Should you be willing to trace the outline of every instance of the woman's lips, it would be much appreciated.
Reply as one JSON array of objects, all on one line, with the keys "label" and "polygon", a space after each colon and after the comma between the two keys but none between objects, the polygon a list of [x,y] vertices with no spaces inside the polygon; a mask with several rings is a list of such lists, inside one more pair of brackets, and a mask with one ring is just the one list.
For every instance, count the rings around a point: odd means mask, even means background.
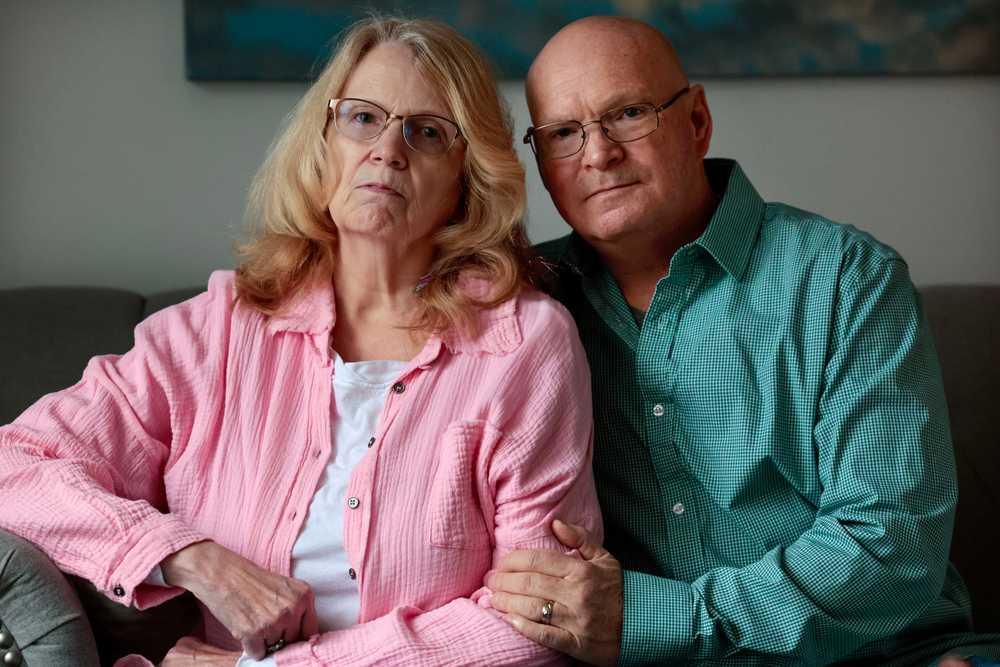
[{"label": "woman's lips", "polygon": [[401,193],[388,185],[381,183],[371,182],[369,183],[364,183],[358,186],[358,188],[377,193],[402,197]]}]

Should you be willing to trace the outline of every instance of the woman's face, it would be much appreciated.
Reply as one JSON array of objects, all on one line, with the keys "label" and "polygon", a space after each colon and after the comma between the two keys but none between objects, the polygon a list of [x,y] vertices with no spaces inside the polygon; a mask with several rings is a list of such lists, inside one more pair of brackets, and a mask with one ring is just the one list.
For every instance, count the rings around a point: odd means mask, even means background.
[{"label": "woman's face", "polygon": [[[338,133],[332,118],[326,132],[329,157],[327,170],[337,182],[328,209],[340,237],[354,235],[374,237],[404,247],[430,241],[430,237],[449,220],[459,202],[461,175],[465,144],[458,138],[444,155],[431,155],[412,150],[403,139],[400,119],[393,119],[381,135],[371,140],[354,140]],[[454,120],[442,96],[423,78],[414,65],[412,51],[403,44],[385,43],[371,50],[354,69],[340,94],[340,98],[358,98],[373,102],[395,115],[432,114]]]}]

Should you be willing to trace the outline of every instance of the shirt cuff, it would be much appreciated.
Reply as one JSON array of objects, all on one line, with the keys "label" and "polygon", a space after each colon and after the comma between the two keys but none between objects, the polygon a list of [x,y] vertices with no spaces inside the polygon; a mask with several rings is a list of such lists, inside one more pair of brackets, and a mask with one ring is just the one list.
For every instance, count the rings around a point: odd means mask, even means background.
[{"label": "shirt cuff", "polygon": [[692,649],[697,595],[688,583],[625,569],[623,573],[623,596],[624,602],[621,649],[618,664],[624,666],[654,664],[687,658]]},{"label": "shirt cuff", "polygon": [[145,579],[143,583],[154,586],[169,587],[164,578],[161,566],[158,563],[150,572]]},{"label": "shirt cuff", "polygon": [[174,587],[168,588],[143,586],[145,577],[166,557],[190,544],[208,539],[187,526],[175,515],[157,513],[130,531],[132,536],[111,559],[112,564],[103,586],[98,586],[111,598],[126,606],[133,606],[140,610],[157,605],[182,593],[183,589]]}]

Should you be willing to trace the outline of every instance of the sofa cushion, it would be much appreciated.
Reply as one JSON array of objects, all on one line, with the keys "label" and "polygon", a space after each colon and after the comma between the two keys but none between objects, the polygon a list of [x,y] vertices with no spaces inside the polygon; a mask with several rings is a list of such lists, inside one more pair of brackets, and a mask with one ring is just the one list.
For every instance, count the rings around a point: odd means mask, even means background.
[{"label": "sofa cushion", "polygon": [[924,309],[933,333],[941,364],[951,423],[959,486],[959,497],[951,555],[952,560],[963,577],[971,593],[976,629],[980,631],[1000,632],[1000,578],[994,568],[1000,544],[1000,490],[1000,421],[993,412],[1000,397],[1000,356],[997,345],[1000,334],[1000,286],[935,286],[922,290]]},{"label": "sofa cushion", "polygon": [[133,328],[143,314],[144,298],[136,293],[117,289],[49,287],[0,290],[0,366],[3,370],[3,380],[0,384],[0,424],[9,423],[42,395],[73,385],[79,380],[89,359],[98,354],[123,353],[133,345]]}]

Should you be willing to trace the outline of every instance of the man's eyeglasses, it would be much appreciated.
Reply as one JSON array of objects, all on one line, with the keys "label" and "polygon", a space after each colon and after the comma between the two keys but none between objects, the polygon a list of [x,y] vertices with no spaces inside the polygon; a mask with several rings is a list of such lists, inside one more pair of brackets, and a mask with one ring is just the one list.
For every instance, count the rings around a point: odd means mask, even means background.
[{"label": "man's eyeglasses", "polygon": [[523,139],[524,143],[530,144],[535,155],[542,160],[548,160],[565,158],[576,154],[584,147],[586,140],[586,126],[597,123],[605,137],[616,143],[626,143],[646,137],[659,128],[659,114],[668,108],[689,91],[691,87],[685,87],[659,106],[649,103],[630,104],[607,111],[597,119],[585,122],[573,121],[559,121],[545,124],[538,127],[529,127]]},{"label": "man's eyeglasses", "polygon": [[431,155],[441,155],[447,152],[455,141],[461,134],[459,127],[454,121],[443,117],[427,114],[402,116],[390,113],[376,103],[356,98],[329,99],[328,114],[332,114],[337,131],[348,138],[359,141],[369,141],[378,138],[393,119],[400,119],[402,135],[406,144],[415,151]]}]

